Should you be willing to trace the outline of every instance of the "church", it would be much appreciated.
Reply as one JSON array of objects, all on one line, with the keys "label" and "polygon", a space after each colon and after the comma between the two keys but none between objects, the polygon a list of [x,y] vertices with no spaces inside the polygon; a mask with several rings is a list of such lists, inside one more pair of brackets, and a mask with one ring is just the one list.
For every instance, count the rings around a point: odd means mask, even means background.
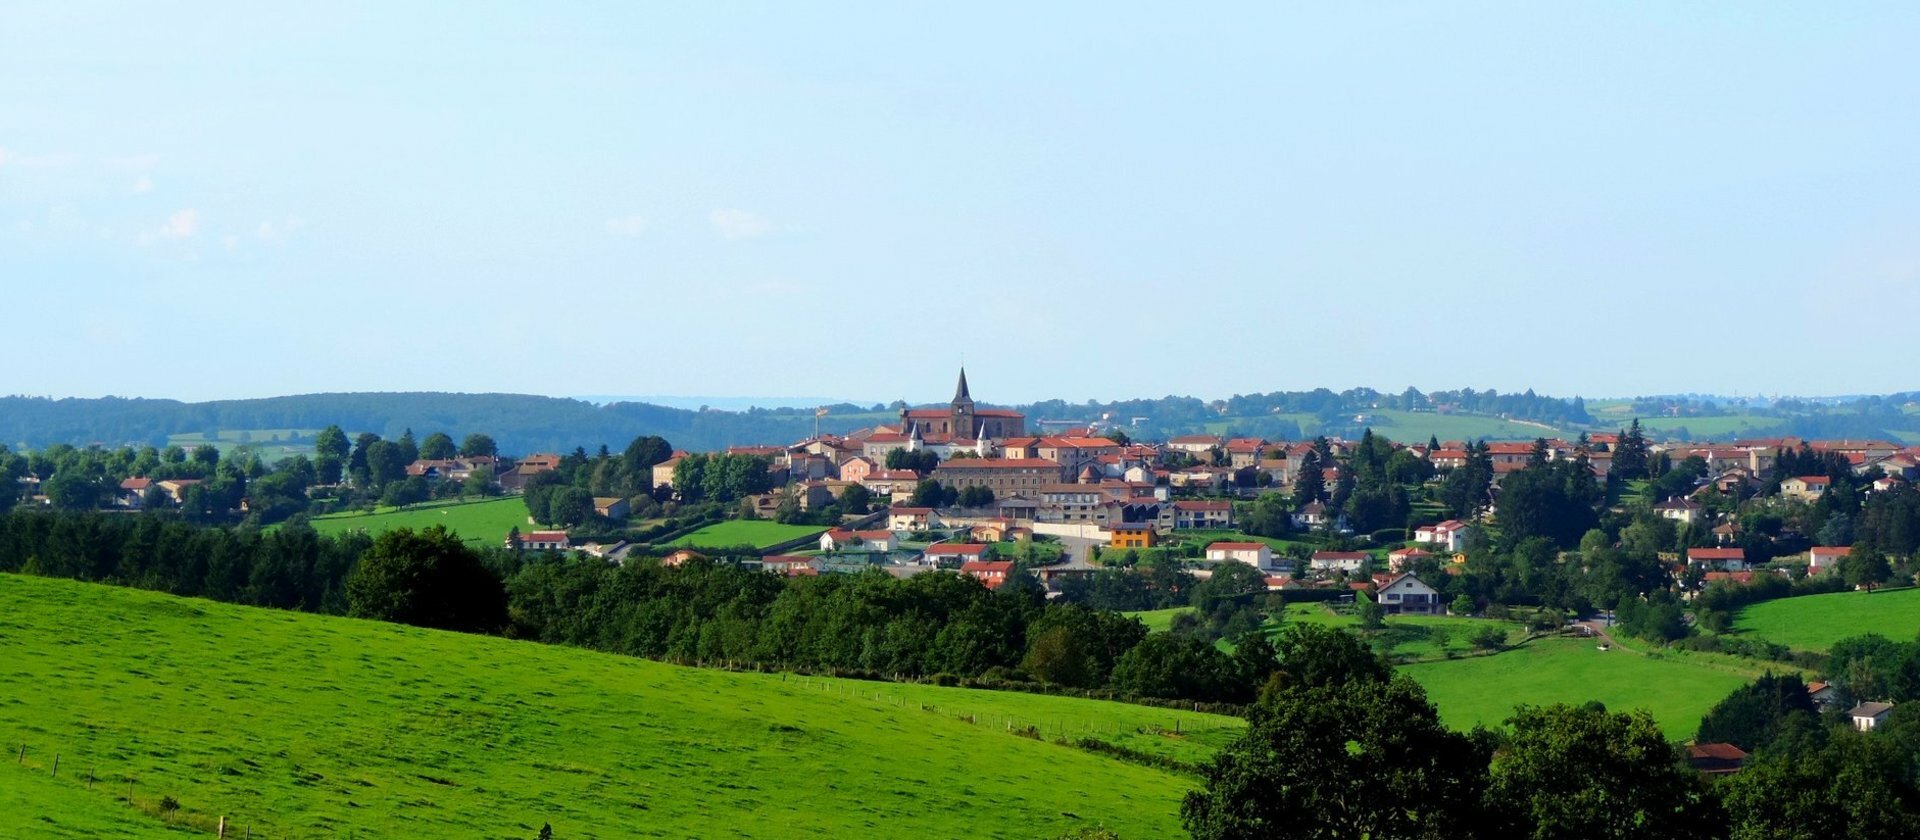
[{"label": "church", "polygon": [[948,408],[906,409],[901,412],[901,433],[935,444],[985,439],[1000,440],[1025,435],[1025,415],[1015,411],[1002,409],[978,408],[971,397],[965,371],[962,367],[954,398]]}]

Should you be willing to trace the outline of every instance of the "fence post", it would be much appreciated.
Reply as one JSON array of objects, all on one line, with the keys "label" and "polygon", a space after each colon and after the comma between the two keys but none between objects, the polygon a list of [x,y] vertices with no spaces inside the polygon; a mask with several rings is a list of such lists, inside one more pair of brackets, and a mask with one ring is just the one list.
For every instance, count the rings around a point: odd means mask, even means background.
[{"label": "fence post", "polygon": [[18,763],[23,765],[25,756],[27,751],[27,745],[23,743],[20,749]]},{"label": "fence post", "polygon": [[226,818],[223,814],[219,819],[217,831],[217,838],[225,838],[226,834]]},{"label": "fence post", "polygon": [[57,779],[60,761],[60,754],[56,753],[52,766],[51,775],[52,778]]}]

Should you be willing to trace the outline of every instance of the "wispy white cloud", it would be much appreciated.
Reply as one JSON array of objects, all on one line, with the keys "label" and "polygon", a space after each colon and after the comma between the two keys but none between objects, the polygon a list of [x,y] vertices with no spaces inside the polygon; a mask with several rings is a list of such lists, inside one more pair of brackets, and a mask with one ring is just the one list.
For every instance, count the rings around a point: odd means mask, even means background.
[{"label": "wispy white cloud", "polygon": [[289,216],[277,221],[271,220],[261,221],[256,227],[255,233],[259,239],[276,242],[282,241],[290,235],[304,227],[304,220],[295,216]]},{"label": "wispy white cloud", "polygon": [[606,230],[611,234],[622,236],[636,236],[646,231],[650,225],[650,221],[647,217],[640,215],[630,215],[621,217],[610,218],[605,222]]},{"label": "wispy white cloud", "polygon": [[72,162],[73,155],[59,153],[30,155],[0,147],[0,166],[28,168],[40,168],[64,166]]},{"label": "wispy white cloud", "polygon": [[199,227],[199,211],[189,208],[175,212],[161,229],[162,235],[168,238],[188,238],[197,234]]},{"label": "wispy white cloud", "polygon": [[150,192],[154,189],[154,184],[151,178],[143,175],[136,180],[132,187],[132,191],[136,194],[142,194]]},{"label": "wispy white cloud", "polygon": [[198,233],[200,226],[200,214],[196,209],[186,208],[175,212],[159,227],[142,232],[139,237],[139,242],[144,245],[166,240],[178,240],[192,238]]},{"label": "wispy white cloud", "polygon": [[731,240],[748,239],[765,235],[773,230],[773,225],[767,218],[751,211],[735,209],[716,209],[709,214],[709,220],[713,227],[725,238]]},{"label": "wispy white cloud", "polygon": [[229,251],[236,250],[240,241],[238,236],[231,234],[227,234],[222,237],[221,241],[224,248]]}]

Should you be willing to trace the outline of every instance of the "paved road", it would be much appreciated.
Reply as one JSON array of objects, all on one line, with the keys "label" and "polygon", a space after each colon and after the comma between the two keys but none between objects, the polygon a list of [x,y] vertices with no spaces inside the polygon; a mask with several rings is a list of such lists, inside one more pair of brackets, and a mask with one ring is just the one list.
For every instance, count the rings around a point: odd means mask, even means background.
[{"label": "paved road", "polygon": [[1064,563],[1054,568],[1068,569],[1079,568],[1098,568],[1092,561],[1092,548],[1101,544],[1099,539],[1063,536],[1059,538],[1063,549]]}]

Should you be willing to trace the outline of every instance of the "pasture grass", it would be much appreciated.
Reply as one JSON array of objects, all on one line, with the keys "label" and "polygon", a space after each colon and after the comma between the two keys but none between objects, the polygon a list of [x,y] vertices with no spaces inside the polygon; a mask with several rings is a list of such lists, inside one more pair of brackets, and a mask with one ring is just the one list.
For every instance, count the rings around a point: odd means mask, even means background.
[{"label": "pasture grass", "polygon": [[819,526],[789,525],[763,520],[730,520],[706,526],[669,543],[673,547],[698,548],[719,548],[747,545],[762,549],[804,537],[820,534],[828,529]]},{"label": "pasture grass", "polygon": [[328,514],[309,520],[312,527],[322,535],[336,535],[351,531],[363,531],[375,536],[386,531],[404,528],[419,530],[435,525],[442,525],[459,535],[463,542],[473,545],[503,545],[510,530],[518,526],[523,533],[537,527],[529,524],[527,506],[522,498],[513,496],[485,500],[422,504],[401,509],[381,507],[371,514],[357,511]]},{"label": "pasture grass", "polygon": [[1831,593],[1779,599],[1746,606],[1736,616],[1734,626],[1737,631],[1796,649],[1824,652],[1840,639],[1871,633],[1902,641],[1912,640],[1920,631],[1920,587],[1892,591]]},{"label": "pasture grass", "polygon": [[[72,581],[0,574],[0,744],[29,744],[32,756],[63,753],[63,773],[23,783],[39,766],[0,766],[0,836],[175,836],[147,807],[171,795],[181,806],[168,818],[206,833],[221,814],[265,837],[411,837],[528,838],[549,822],[560,837],[1045,837],[1101,823],[1128,837],[1174,836],[1181,794],[1198,783],[1189,777],[1008,733],[1019,726],[1088,731],[1192,761],[1232,736],[1232,720],[1082,699],[695,669],[564,647],[210,602]],[[103,778],[136,778],[136,808],[122,803],[120,789],[88,788],[64,767],[87,767]],[[1186,730],[1179,737],[1158,734],[1170,720]]]},{"label": "pasture grass", "polygon": [[1465,729],[1478,725],[1496,727],[1509,717],[1517,705],[1574,704],[1597,700],[1616,713],[1646,708],[1670,740],[1682,740],[1693,735],[1703,715],[1735,688],[1748,682],[1748,677],[1671,658],[1653,656],[1618,647],[1602,652],[1596,640],[1556,637],[1540,639],[1498,655],[1407,665],[1400,671],[1421,683],[1449,726]]}]

